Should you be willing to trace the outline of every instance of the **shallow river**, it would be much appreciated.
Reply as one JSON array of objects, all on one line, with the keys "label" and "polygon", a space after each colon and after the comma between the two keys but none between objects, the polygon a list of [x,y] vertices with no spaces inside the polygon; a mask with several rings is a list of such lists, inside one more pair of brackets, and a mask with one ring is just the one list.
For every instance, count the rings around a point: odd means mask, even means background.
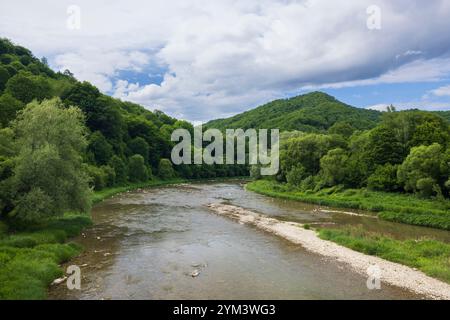
[{"label": "shallow river", "polygon": [[[82,277],[81,290],[68,290],[64,284],[53,286],[49,294],[50,299],[417,299],[421,297],[399,288],[381,284],[381,290],[368,290],[366,284],[366,278],[351,271],[345,265],[308,252],[301,247],[249,226],[239,224],[226,218],[215,215],[206,208],[205,204],[226,202],[285,220],[313,223],[359,224],[373,230],[383,230],[398,238],[428,236],[450,242],[449,233],[428,229],[383,222],[371,217],[357,217],[318,206],[269,198],[245,190],[239,182],[184,185],[131,192],[116,196],[97,205],[93,210],[94,226],[74,240],[84,246],[84,253],[69,263],[81,266]],[[192,277],[193,271],[199,271],[199,276]]]}]

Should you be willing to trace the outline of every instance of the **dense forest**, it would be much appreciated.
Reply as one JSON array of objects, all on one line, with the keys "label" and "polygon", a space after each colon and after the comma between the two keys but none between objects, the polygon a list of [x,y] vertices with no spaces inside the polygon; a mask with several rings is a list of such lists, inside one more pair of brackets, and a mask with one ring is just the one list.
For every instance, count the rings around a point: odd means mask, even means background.
[{"label": "dense forest", "polygon": [[303,95],[287,99],[273,101],[251,110],[226,119],[213,120],[204,125],[209,128],[225,129],[230,128],[240,128],[244,129],[253,128],[277,128],[281,131],[289,131],[294,130],[306,132],[325,132],[334,125],[340,126],[344,123],[356,129],[363,130],[372,128],[380,121],[381,113],[377,111],[352,107],[337,100],[331,96],[321,92],[315,92]]},{"label": "dense forest", "polygon": [[202,165],[173,167],[169,159],[173,143],[169,138],[174,129],[183,128],[193,131],[193,127],[190,123],[172,118],[160,111],[150,111],[139,105],[115,99],[102,93],[90,83],[77,81],[69,70],[62,72],[55,72],[49,67],[45,58],[38,59],[27,49],[0,38],[0,211],[2,219],[15,223],[43,218],[51,213],[57,215],[67,211],[86,211],[89,207],[89,188],[97,191],[109,187],[147,181],[152,179],[191,178],[204,178],[249,175],[246,166]]}]

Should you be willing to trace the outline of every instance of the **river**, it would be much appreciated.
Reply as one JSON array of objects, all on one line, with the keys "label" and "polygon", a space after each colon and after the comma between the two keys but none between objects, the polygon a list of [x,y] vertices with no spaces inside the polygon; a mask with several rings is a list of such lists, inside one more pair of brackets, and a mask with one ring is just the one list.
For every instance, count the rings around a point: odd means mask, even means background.
[{"label": "river", "polygon": [[64,284],[52,286],[49,293],[49,299],[418,299],[423,298],[406,290],[381,284],[381,290],[369,290],[366,285],[367,278],[352,271],[345,265],[314,254],[275,236],[211,213],[206,204],[223,202],[246,208],[284,220],[312,223],[358,224],[373,230],[382,230],[397,238],[428,236],[450,242],[449,232],[379,221],[375,217],[355,216],[312,205],[270,198],[245,190],[242,183],[237,182],[191,184],[135,191],[118,195],[95,206],[91,215],[95,225],[73,240],[84,247],[84,252],[69,263],[80,266],[82,275],[81,290],[68,290]]}]

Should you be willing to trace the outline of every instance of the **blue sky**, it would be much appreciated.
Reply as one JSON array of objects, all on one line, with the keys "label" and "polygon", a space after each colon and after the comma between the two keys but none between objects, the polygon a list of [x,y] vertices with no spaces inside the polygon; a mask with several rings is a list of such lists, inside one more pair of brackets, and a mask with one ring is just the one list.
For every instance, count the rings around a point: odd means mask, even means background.
[{"label": "blue sky", "polygon": [[347,103],[358,107],[382,110],[386,105],[393,104],[399,109],[416,108],[431,110],[450,110],[450,3],[446,0],[336,0],[215,0],[148,0],[102,0],[92,1],[84,0],[36,1],[17,0],[0,2],[0,35],[29,48],[39,57],[46,56],[54,69],[72,71],[78,79],[92,82],[104,92],[121,99],[139,103],[150,109],[159,109],[173,116],[195,122],[230,116],[272,100],[317,90],[324,91]]}]

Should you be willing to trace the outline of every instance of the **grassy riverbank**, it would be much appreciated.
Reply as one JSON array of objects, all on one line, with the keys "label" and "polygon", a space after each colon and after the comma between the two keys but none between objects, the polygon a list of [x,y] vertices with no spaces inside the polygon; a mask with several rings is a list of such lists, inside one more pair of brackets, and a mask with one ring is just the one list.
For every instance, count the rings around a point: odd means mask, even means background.
[{"label": "grassy riverbank", "polygon": [[302,192],[292,189],[286,185],[272,181],[264,180],[257,180],[246,185],[246,189],[268,196],[311,203],[328,206],[346,208],[359,209],[376,212],[380,218],[385,220],[409,224],[436,228],[450,230],[450,200],[445,200],[423,199],[413,195],[369,191],[364,189],[351,189],[343,190],[336,188],[323,189],[317,192]]},{"label": "grassy riverbank", "polygon": [[7,233],[5,225],[0,236],[0,299],[45,299],[47,288],[54,279],[63,275],[63,271],[58,265],[80,254],[81,248],[73,243],[65,244],[68,238],[78,235],[82,229],[90,225],[92,221],[88,215],[72,215],[68,214],[35,227],[16,233]]},{"label": "grassy riverbank", "polygon": [[[62,217],[57,218],[19,232],[8,232],[7,227],[0,220],[0,300],[9,299],[46,299],[47,289],[53,280],[63,275],[63,271],[59,265],[70,260],[82,251],[81,247],[73,243],[66,243],[67,240],[80,234],[82,230],[92,224],[89,214],[83,215],[67,214]],[[147,188],[191,182],[224,181],[244,178],[238,177],[234,178],[227,178],[196,180],[175,179],[167,180],[153,180],[143,183],[128,184],[123,186],[103,189],[92,194],[92,202],[97,203],[105,199],[120,193],[142,188]]]},{"label": "grassy riverbank", "polygon": [[398,263],[418,269],[430,276],[444,281],[450,284],[450,245],[442,242],[428,239],[399,241],[387,237],[379,233],[368,232],[358,227],[347,227],[340,229],[323,229],[319,230],[319,237],[325,240],[329,240],[341,245],[368,255],[377,256],[386,260]]}]

